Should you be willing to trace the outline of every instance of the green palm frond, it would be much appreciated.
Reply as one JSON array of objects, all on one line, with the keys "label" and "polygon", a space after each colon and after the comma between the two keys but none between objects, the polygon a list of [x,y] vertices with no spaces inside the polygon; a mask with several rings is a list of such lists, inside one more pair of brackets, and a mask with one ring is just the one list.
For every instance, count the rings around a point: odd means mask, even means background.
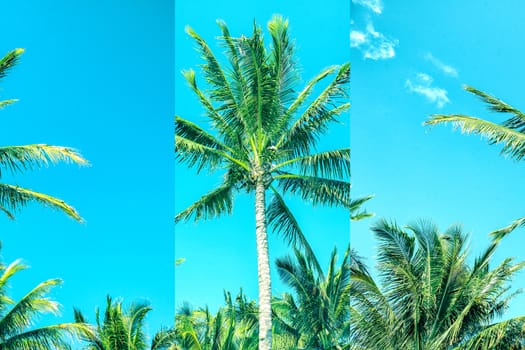
[{"label": "green palm frond", "polygon": [[9,100],[4,100],[0,101],[0,109],[4,108],[6,106],[14,103],[18,101],[19,100],[13,99],[7,99]]},{"label": "green palm frond", "polygon": [[77,150],[68,147],[54,146],[42,144],[33,144],[35,145],[15,146],[6,146],[0,147],[0,166],[8,169],[13,172],[18,172],[28,170],[61,162],[74,163],[81,165],[88,165],[88,161],[81,156]]},{"label": "green palm frond", "polygon": [[41,283],[27,294],[10,309],[0,320],[0,337],[5,339],[6,338],[22,332],[26,328],[30,326],[34,320],[35,316],[46,313],[58,314],[58,303],[47,299],[44,296],[50,292],[51,288],[62,283],[62,281],[58,279],[52,279]]},{"label": "green palm frond", "polygon": [[48,297],[50,290],[62,282],[58,279],[50,279],[39,284],[19,300],[15,301],[8,296],[6,287],[11,278],[18,272],[28,267],[17,260],[6,266],[2,265],[0,269],[2,273],[0,277],[0,349],[35,350],[70,349],[70,342],[72,338],[80,337],[84,334],[89,334],[92,330],[89,326],[71,323],[55,324],[31,329],[41,315],[48,314],[57,314],[59,304]]},{"label": "green palm frond", "polygon": [[193,216],[195,221],[217,217],[225,213],[231,214],[233,207],[232,195],[233,189],[232,185],[226,183],[211,191],[202,197],[177,215],[175,219],[176,222],[183,220],[187,221]]},{"label": "green palm frond", "polygon": [[317,271],[322,271],[319,262],[318,262],[312,249],[302,231],[297,221],[281,196],[276,189],[272,187],[273,195],[272,201],[270,203],[267,210],[267,219],[268,223],[273,229],[277,233],[283,236],[283,237],[291,246],[300,247],[312,262]]},{"label": "green palm frond", "polygon": [[78,221],[82,222],[83,220],[75,209],[62,200],[48,195],[20,187],[6,184],[0,184],[0,205],[4,208],[9,208],[16,210],[26,205],[31,201],[35,201],[45,206],[55,209],[61,210],[69,216]]},{"label": "green palm frond", "polygon": [[309,202],[313,205],[320,205],[348,207],[349,203],[350,187],[349,182],[312,176],[299,175],[295,174],[282,174],[275,177],[279,182],[278,182],[284,193],[288,192],[299,195],[304,200]]},{"label": "green palm frond", "polygon": [[308,154],[312,150],[312,146],[317,142],[318,138],[326,132],[328,124],[336,121],[338,116],[350,107],[350,103],[338,103],[338,101],[347,97],[346,90],[349,81],[350,71],[350,64],[348,63],[340,67],[335,78],[307,108],[304,113],[300,116],[290,128],[278,146],[291,151],[290,152],[295,156]]},{"label": "green palm frond", "polygon": [[523,217],[513,221],[512,223],[505,227],[493,231],[488,235],[492,236],[493,240],[498,241],[500,240],[519,227],[523,227],[525,224],[525,217]]},{"label": "green palm frond", "polygon": [[0,79],[5,77],[11,68],[15,66],[18,62],[20,58],[20,56],[24,53],[24,49],[20,48],[19,48],[12,50],[5,55],[0,59]]},{"label": "green palm frond", "polygon": [[430,125],[446,123],[452,123],[455,127],[460,128],[463,133],[470,133],[479,134],[487,138],[491,144],[502,144],[501,154],[507,155],[520,161],[525,155],[525,134],[519,131],[514,130],[499,124],[485,120],[473,117],[461,115],[433,115],[430,120],[425,123],[426,125]]},{"label": "green palm frond", "polygon": [[367,218],[373,217],[375,213],[370,213],[363,209],[361,209],[362,205],[366,202],[374,197],[373,195],[367,195],[369,196],[362,197],[355,199],[356,200],[351,199],[349,205],[351,220],[358,221]]}]

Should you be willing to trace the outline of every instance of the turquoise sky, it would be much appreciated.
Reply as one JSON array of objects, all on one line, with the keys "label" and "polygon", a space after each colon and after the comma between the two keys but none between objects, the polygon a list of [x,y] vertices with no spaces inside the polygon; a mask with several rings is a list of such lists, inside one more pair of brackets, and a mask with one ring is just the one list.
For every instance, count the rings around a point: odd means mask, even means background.
[{"label": "turquoise sky", "polygon": [[[353,195],[376,194],[368,207],[380,217],[392,218],[402,226],[420,218],[432,219],[443,229],[454,223],[462,223],[465,231],[471,233],[471,251],[478,253],[489,243],[487,233],[525,215],[523,204],[524,191],[520,186],[525,165],[499,156],[499,146],[490,146],[478,136],[467,136],[442,125],[429,130],[421,125],[433,113],[460,113],[501,121],[506,117],[488,111],[480,100],[462,89],[464,83],[494,95],[523,110],[525,106],[521,83],[525,77],[522,59],[525,51],[522,15],[525,5],[522,1],[390,1],[353,0],[351,8],[352,23],[351,42],[352,79],[351,86],[351,130]],[[351,240],[353,247],[368,258],[370,265],[374,262],[375,242],[368,228],[373,223],[373,219],[351,225]],[[517,230],[502,243],[495,259],[511,256],[524,259],[525,230]],[[511,315],[522,313],[523,298],[518,298],[511,309]],[[521,275],[513,286],[525,287],[525,276]]]},{"label": "turquoise sky", "polygon": [[64,280],[63,286],[54,290],[52,296],[63,304],[63,316],[58,321],[72,321],[72,306],[82,309],[89,320],[94,320],[95,306],[104,306],[106,294],[123,298],[127,303],[140,298],[148,298],[154,309],[148,317],[152,333],[162,325],[171,325],[174,317],[174,249],[173,224],[174,202],[173,184],[174,172],[173,153],[174,73],[173,2],[163,0],[65,1],[27,1],[11,2],[2,8],[0,53],[19,47],[27,49],[21,61],[1,83],[0,98],[19,98],[19,102],[0,111],[2,145],[18,145],[32,143],[44,143],[76,147],[92,163],[91,167],[61,165],[2,179],[62,198],[77,208],[87,223],[82,225],[58,212],[32,205],[19,213],[16,222],[1,216],[2,259],[7,262],[22,258],[33,267],[14,278],[12,291],[18,298],[45,279],[59,277]]},{"label": "turquoise sky", "polygon": [[[289,19],[291,35],[295,40],[304,84],[327,66],[348,62],[350,51],[348,35],[350,18],[348,1],[333,0],[321,2],[315,1],[236,1],[216,2],[202,1],[176,1],[175,12],[175,40],[176,44],[175,65],[175,110],[177,115],[205,125],[206,121],[197,99],[192,94],[179,72],[186,68],[198,69],[197,65],[201,63],[192,41],[184,32],[184,26],[189,25],[207,40],[218,56],[222,49],[218,47],[215,39],[221,32],[215,21],[222,18],[227,24],[233,36],[250,35],[254,20],[266,30],[266,24],[273,14],[280,14]],[[186,258],[186,262],[176,268],[176,305],[180,306],[185,300],[196,306],[208,305],[213,308],[223,303],[223,289],[236,293],[241,287],[254,300],[257,296],[257,278],[253,197],[241,194],[236,202],[233,215],[206,222],[178,224],[175,229],[175,256]],[[341,209],[313,208],[299,201],[293,201],[292,207],[323,267],[327,265],[330,252],[336,244],[342,253],[349,241],[348,213]],[[207,175],[205,171],[198,176],[181,164],[176,164],[175,196],[175,211],[181,211],[220,182],[222,174]],[[348,114],[344,114],[341,125],[334,125],[320,146],[324,148],[340,148],[349,146],[349,127]],[[273,264],[274,259],[289,253],[278,237],[270,235],[270,258]],[[272,271],[274,293],[278,294],[286,290]]]}]

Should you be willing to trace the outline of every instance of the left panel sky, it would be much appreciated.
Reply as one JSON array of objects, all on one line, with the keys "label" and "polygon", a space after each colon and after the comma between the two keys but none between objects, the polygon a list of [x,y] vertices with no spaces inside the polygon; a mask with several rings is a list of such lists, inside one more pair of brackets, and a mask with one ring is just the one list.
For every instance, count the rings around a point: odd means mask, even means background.
[{"label": "left panel sky", "polygon": [[172,0],[123,0],[107,1],[19,1],[3,5],[0,24],[1,34],[0,49],[1,55],[19,46],[26,49],[21,61],[0,84],[0,99],[16,98],[21,101],[0,111],[2,146],[41,143],[70,146],[78,149],[91,163],[90,167],[59,165],[13,177],[2,175],[2,181],[23,186],[62,198],[75,207],[86,220],[86,224],[79,224],[62,214],[34,205],[21,211],[14,222],[1,216],[2,260],[8,262],[20,257],[33,268],[20,274],[13,284],[13,294],[19,297],[43,280],[58,277],[64,280],[64,285],[53,292],[53,296],[63,305],[61,321],[72,321],[72,307],[78,307],[93,321],[95,306],[104,306],[106,294],[123,298],[127,302],[146,297],[155,309],[149,314],[150,334],[163,325],[172,325],[174,305],[173,185],[174,43],[173,33],[174,5]]}]

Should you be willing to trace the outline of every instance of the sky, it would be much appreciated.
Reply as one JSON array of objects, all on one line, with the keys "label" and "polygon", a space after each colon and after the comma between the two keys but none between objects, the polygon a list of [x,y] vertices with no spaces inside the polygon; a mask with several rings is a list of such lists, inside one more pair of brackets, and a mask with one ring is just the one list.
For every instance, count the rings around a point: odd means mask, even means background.
[{"label": "sky", "polygon": [[[194,68],[199,75],[198,65],[202,63],[191,39],[184,31],[185,26],[189,25],[206,40],[218,57],[223,49],[218,47],[216,38],[221,32],[215,21],[220,18],[226,22],[232,36],[251,35],[254,19],[264,30],[268,39],[266,24],[274,14],[280,14],[290,21],[290,37],[295,40],[297,57],[302,70],[302,81],[299,89],[324,68],[348,62],[350,51],[349,42],[350,2],[335,0],[321,2],[311,1],[234,1],[216,2],[200,0],[196,1],[175,1],[175,114],[204,126],[207,122],[199,103],[188,87],[180,73],[182,69]],[[180,223],[175,226],[175,254],[177,258],[186,258],[185,262],[175,268],[175,299],[177,308],[187,301],[195,307],[207,305],[213,310],[224,302],[223,289],[235,294],[241,289],[252,299],[257,299],[257,273],[255,239],[254,197],[240,194],[237,199],[231,216],[224,216],[212,221]],[[290,204],[321,265],[327,267],[330,252],[336,245],[341,256],[349,241],[348,213],[341,209],[314,208],[299,201],[292,201]],[[222,174],[218,172],[213,174],[202,173],[196,176],[194,169],[187,169],[184,164],[177,163],[175,167],[175,209],[178,213],[220,183]],[[343,148],[349,146],[349,122],[347,113],[342,116],[340,125],[335,124],[319,144],[320,148]],[[273,267],[275,259],[289,254],[291,250],[276,235],[270,234],[269,240],[273,292],[276,296],[288,289],[280,283]]]},{"label": "sky", "polygon": [[0,111],[2,123],[1,135],[2,145],[17,145],[41,143],[74,147],[92,164],[88,167],[64,164],[12,176],[3,176],[2,181],[60,197],[76,208],[86,222],[80,224],[61,213],[33,204],[19,212],[15,222],[0,216],[2,251],[2,260],[7,263],[21,257],[31,268],[18,274],[13,280],[11,293],[19,298],[43,280],[57,277],[63,279],[63,285],[53,290],[51,296],[62,304],[62,317],[45,318],[44,322],[67,322],[73,320],[73,307],[81,308],[88,320],[94,321],[96,306],[104,307],[106,295],[123,298],[126,305],[135,300],[148,299],[154,310],[147,316],[150,333],[174,323],[174,246],[173,225],[174,203],[173,119],[174,109],[174,73],[173,2],[163,0],[65,1],[34,1],[11,2],[2,9],[0,53],[5,53],[19,47],[26,50],[19,63],[0,84],[0,99],[16,98],[20,101]]},{"label": "sky", "polygon": [[[525,10],[525,4],[519,1],[417,1],[351,0],[350,56],[352,64],[351,99],[352,196],[375,194],[367,206],[377,217],[351,224],[351,245],[373,265],[376,244],[369,227],[379,218],[394,220],[400,225],[407,225],[421,218],[433,220],[443,231],[452,224],[461,223],[465,232],[470,233],[470,248],[473,256],[480,253],[489,241],[488,233],[524,216],[523,197],[525,193],[520,185],[525,164],[500,156],[498,146],[490,146],[478,136],[461,134],[450,126],[423,127],[422,123],[431,115],[459,113],[501,122],[507,116],[488,111],[479,99],[461,88],[466,84],[491,94],[522,110],[525,106],[521,83],[525,78],[522,62],[525,46],[522,39],[525,33],[520,14]],[[494,258],[498,262],[509,256],[524,259],[525,230],[515,231],[502,242]],[[520,295],[511,306],[509,316],[521,314],[524,298]],[[514,287],[525,287],[525,276],[521,274],[513,283]]]}]

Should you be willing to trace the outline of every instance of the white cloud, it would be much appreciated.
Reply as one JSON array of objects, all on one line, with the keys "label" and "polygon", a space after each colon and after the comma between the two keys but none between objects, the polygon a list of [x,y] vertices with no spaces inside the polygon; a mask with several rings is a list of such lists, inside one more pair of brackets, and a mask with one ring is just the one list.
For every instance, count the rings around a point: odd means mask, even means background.
[{"label": "white cloud", "polygon": [[438,59],[430,53],[425,54],[425,59],[430,62],[445,74],[452,77],[456,77],[459,75],[458,74],[457,70],[453,67],[444,63]]},{"label": "white cloud", "polygon": [[374,60],[394,58],[395,54],[395,47],[398,43],[398,41],[394,39],[390,39],[386,37],[381,33],[375,30],[372,23],[368,23],[365,31],[352,30],[350,33],[350,47],[359,49],[363,53],[363,57]]},{"label": "white cloud", "polygon": [[432,77],[427,74],[423,73],[418,73],[414,81],[407,79],[405,84],[409,91],[419,94],[423,96],[429,101],[436,104],[438,108],[442,108],[445,104],[450,102],[447,96],[447,91],[441,88],[432,86],[433,81]]},{"label": "white cloud", "polygon": [[382,1],[380,0],[352,0],[353,3],[366,7],[372,11],[377,14],[381,14],[383,9]]},{"label": "white cloud", "polygon": [[366,42],[367,38],[365,33],[357,31],[351,31],[350,34],[350,43],[351,47],[358,47]]}]

